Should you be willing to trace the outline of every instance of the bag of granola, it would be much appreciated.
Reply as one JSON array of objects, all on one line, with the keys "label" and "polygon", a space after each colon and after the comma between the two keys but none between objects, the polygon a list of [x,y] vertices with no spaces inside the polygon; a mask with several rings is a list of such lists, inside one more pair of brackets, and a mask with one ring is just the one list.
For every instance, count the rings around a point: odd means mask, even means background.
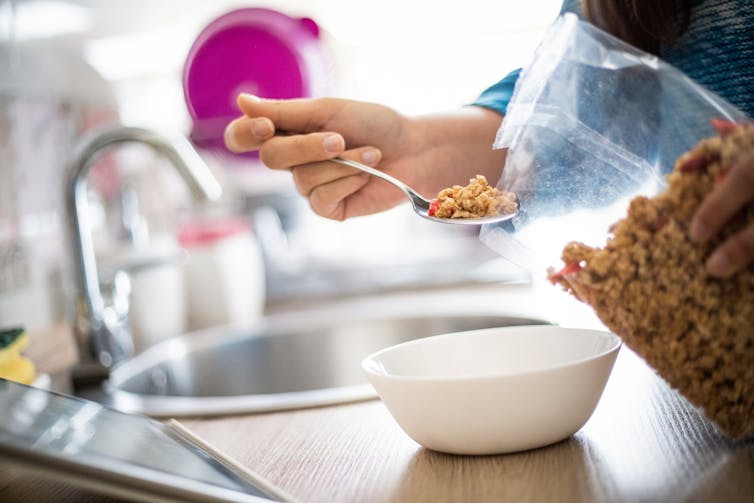
[{"label": "bag of granola", "polygon": [[710,91],[698,85],[677,69],[650,54],[644,53],[571,14],[565,14],[558,19],[544,37],[531,62],[522,72],[494,144],[494,148],[508,148],[507,160],[497,188],[515,193],[519,202],[519,213],[510,223],[484,225],[479,238],[503,257],[544,277],[547,266],[558,263],[561,251],[568,242],[575,240],[591,245],[603,244],[610,224],[624,215],[629,201],[636,195],[654,195],[665,187],[664,173],[671,171],[675,160],[699,141],[715,134],[709,119],[717,118],[740,122],[746,120],[746,115]]}]

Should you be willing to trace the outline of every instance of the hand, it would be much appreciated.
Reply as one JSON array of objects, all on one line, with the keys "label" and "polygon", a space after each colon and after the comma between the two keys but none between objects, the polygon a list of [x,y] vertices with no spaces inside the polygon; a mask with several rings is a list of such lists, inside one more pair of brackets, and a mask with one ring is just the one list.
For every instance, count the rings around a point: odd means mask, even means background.
[{"label": "hand", "polygon": [[[730,219],[747,205],[754,203],[754,148],[743,156],[737,165],[731,167],[724,178],[702,202],[691,221],[690,230],[692,239],[698,242],[703,242],[717,234]],[[728,277],[745,268],[754,260],[754,223],[750,223],[737,233],[730,237],[714,250],[708,259],[706,265],[710,274],[719,277]],[[722,135],[729,133],[736,126],[723,122],[714,122],[715,126]]]},{"label": "hand", "polygon": [[291,171],[297,190],[308,199],[315,212],[325,217],[341,220],[351,216],[371,213],[389,208],[401,201],[402,194],[382,182],[352,168],[325,161],[337,156],[358,161],[371,166],[377,166],[383,158],[390,162],[390,173],[399,178],[408,176],[403,172],[410,161],[415,161],[409,153],[410,145],[408,120],[386,107],[343,100],[327,99],[295,100],[263,100],[243,93],[238,99],[238,106],[245,115],[231,123],[226,130],[226,143],[229,149],[236,152],[259,150],[261,161],[270,168]]},{"label": "hand", "polygon": [[434,197],[439,190],[454,183],[464,183],[476,173],[485,174],[494,184],[504,161],[504,152],[491,150],[491,145],[501,117],[490,111],[472,107],[449,116],[411,119],[381,105],[331,98],[292,100],[263,100],[250,95],[240,95],[237,103],[244,115],[226,128],[225,141],[229,149],[235,152],[259,150],[262,162],[272,169],[291,170],[298,191],[307,198],[314,211],[322,216],[338,220],[382,211],[406,200],[404,194],[390,184],[349,167],[326,161],[337,156],[358,161],[385,171],[430,197]]}]

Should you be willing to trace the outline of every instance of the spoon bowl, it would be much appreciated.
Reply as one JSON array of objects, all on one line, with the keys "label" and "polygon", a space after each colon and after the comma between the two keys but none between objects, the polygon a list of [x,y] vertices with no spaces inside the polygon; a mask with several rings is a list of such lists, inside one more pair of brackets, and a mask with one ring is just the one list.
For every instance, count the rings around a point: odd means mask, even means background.
[{"label": "spoon bowl", "polygon": [[402,190],[409,200],[415,213],[424,218],[432,221],[447,224],[478,225],[500,222],[512,219],[516,214],[516,212],[475,218],[442,218],[431,216],[429,213],[431,201],[423,197],[415,190],[401,181],[381,171],[358,162],[337,157],[330,160],[365,172],[382,179]]}]

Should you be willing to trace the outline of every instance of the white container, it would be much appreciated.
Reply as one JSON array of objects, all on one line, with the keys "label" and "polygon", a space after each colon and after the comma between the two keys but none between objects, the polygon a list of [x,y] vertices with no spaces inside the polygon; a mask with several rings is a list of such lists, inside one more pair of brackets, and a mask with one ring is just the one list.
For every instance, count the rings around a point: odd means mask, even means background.
[{"label": "white container", "polygon": [[129,309],[128,314],[129,324],[133,335],[135,350],[140,352],[156,343],[168,338],[182,335],[186,329],[186,315],[184,278],[182,252],[173,239],[159,238],[151,241],[148,246],[125,250],[102,260],[104,266],[113,270],[121,270],[128,274],[130,281]]},{"label": "white container", "polygon": [[428,449],[462,455],[480,455],[499,454],[537,448],[565,439],[580,429],[593,413],[606,385],[622,341],[610,332],[540,325],[496,328],[454,333],[414,340],[379,351],[363,361],[362,368],[395,420],[411,438]]},{"label": "white container", "polygon": [[189,254],[185,269],[186,296],[188,324],[190,330],[225,324],[248,324],[258,319],[263,313],[265,302],[265,275],[262,254],[247,222],[241,219],[192,221],[183,225],[179,234],[179,240]]},{"label": "white container", "polygon": [[135,349],[139,352],[165,339],[181,335],[186,331],[186,313],[183,286],[184,281],[182,268],[178,260],[174,259],[135,272],[130,275],[132,292],[130,301],[129,320],[134,338]]}]

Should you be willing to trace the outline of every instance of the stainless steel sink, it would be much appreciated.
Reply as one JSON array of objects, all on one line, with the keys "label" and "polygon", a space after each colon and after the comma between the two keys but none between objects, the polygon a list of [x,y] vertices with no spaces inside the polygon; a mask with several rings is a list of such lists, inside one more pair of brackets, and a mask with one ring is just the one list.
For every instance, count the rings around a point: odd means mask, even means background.
[{"label": "stainless steel sink", "polygon": [[428,306],[417,314],[416,310],[373,308],[302,312],[271,316],[256,326],[243,328],[224,327],[188,334],[159,344],[117,367],[105,384],[105,394],[97,398],[118,409],[160,417],[210,415],[267,411],[316,406],[369,399],[376,396],[360,368],[361,360],[371,353],[385,347],[417,338],[445,333],[500,326],[542,324],[542,320],[484,312],[455,312],[445,306]]}]

